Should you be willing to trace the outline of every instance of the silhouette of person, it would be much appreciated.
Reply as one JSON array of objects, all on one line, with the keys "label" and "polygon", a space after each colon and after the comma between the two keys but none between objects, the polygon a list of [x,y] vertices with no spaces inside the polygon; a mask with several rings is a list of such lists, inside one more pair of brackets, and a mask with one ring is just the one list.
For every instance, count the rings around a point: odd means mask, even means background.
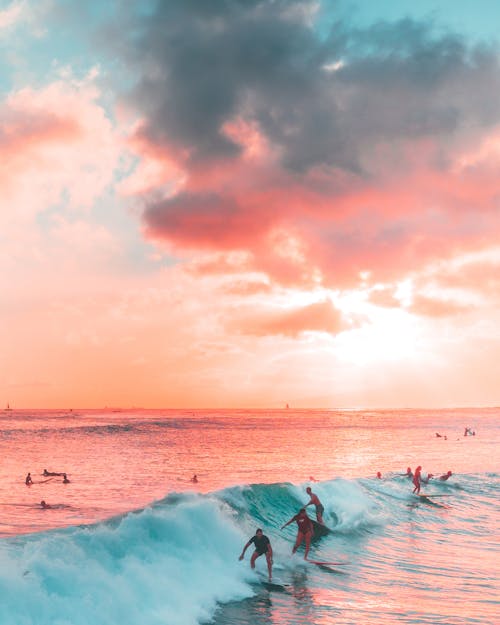
[{"label": "silhouette of person", "polygon": [[414,494],[418,494],[420,493],[421,483],[421,469],[423,468],[419,465],[416,469],[413,478],[413,483],[415,487],[414,486],[413,492]]}]

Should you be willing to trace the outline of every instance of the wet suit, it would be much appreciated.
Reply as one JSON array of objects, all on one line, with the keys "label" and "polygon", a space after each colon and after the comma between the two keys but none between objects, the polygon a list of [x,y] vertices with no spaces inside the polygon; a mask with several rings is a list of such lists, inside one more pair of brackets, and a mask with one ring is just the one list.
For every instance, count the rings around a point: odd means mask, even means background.
[{"label": "wet suit", "polygon": [[255,550],[251,557],[250,564],[251,568],[254,569],[256,559],[262,555],[265,555],[267,563],[269,578],[270,582],[272,578],[272,565],[273,561],[272,559],[273,553],[269,538],[263,534],[260,528],[256,533],[247,543],[244,547],[239,559],[239,560],[243,560],[246,549],[252,544],[255,546]]},{"label": "wet suit", "polygon": [[249,540],[249,544],[253,543],[255,547],[256,552],[261,555],[267,552],[270,544],[270,541],[268,537],[264,535],[259,536],[255,535]]},{"label": "wet suit", "polygon": [[309,532],[313,533],[313,525],[310,518],[307,516],[302,516],[298,514],[291,519],[296,522],[298,526],[298,531],[305,535]]},{"label": "wet suit", "polygon": [[309,552],[311,539],[314,530],[312,521],[306,514],[305,507],[299,513],[294,516],[280,528],[282,529],[293,522],[297,522],[298,530],[295,544],[291,553],[295,553],[302,542],[305,541],[305,553],[304,557],[306,560]]}]

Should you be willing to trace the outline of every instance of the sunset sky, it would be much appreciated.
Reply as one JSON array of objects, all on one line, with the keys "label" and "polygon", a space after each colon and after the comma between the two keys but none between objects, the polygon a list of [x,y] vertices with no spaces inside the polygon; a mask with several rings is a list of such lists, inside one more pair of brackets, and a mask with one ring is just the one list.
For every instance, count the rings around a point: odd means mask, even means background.
[{"label": "sunset sky", "polygon": [[500,405],[500,64],[498,32],[500,5],[496,0],[160,0],[143,2],[131,0],[0,0],[0,407],[260,407],[425,407]]}]

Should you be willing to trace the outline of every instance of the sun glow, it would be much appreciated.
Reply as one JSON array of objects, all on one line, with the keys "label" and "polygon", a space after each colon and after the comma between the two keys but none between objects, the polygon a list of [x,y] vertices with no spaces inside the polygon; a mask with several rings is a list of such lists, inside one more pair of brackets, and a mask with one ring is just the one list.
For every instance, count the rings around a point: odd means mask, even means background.
[{"label": "sun glow", "polygon": [[375,363],[403,361],[407,362],[418,357],[418,330],[413,318],[402,310],[372,309],[369,320],[359,328],[340,333],[334,341],[338,358],[346,362],[358,365],[367,365]]}]

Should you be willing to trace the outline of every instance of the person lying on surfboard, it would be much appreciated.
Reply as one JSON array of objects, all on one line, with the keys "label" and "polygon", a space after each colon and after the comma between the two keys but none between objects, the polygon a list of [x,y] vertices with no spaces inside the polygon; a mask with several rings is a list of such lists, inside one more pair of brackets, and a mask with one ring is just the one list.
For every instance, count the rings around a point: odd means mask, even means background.
[{"label": "person lying on surfboard", "polygon": [[428,477],[421,477],[421,483],[428,484],[429,482],[434,476],[432,473],[428,473],[427,476]]},{"label": "person lying on surfboard", "polygon": [[50,472],[46,470],[48,469],[44,469],[43,474],[43,476],[47,477],[48,476],[63,476],[63,473],[59,472]]},{"label": "person lying on surfboard", "polygon": [[244,555],[247,548],[253,543],[255,547],[255,550],[251,557],[250,564],[251,568],[255,570],[255,560],[261,555],[265,554],[267,562],[269,581],[272,582],[272,576],[273,552],[269,538],[263,534],[263,530],[259,528],[256,530],[256,534],[246,543],[239,558],[240,561],[244,559]]},{"label": "person lying on surfboard", "polygon": [[307,560],[310,548],[310,544],[313,533],[313,525],[311,520],[307,514],[305,508],[301,508],[297,514],[280,528],[283,529],[294,521],[297,523],[298,529],[295,545],[292,550],[293,555],[304,540],[305,543],[305,550],[304,559]]},{"label": "person lying on surfboard", "polygon": [[442,481],[445,481],[449,479],[450,476],[451,478],[452,472],[450,469],[446,474],[441,475],[438,479]]},{"label": "person lying on surfboard", "polygon": [[316,512],[316,516],[318,523],[324,525],[323,516],[324,508],[319,499],[317,495],[313,493],[311,488],[307,486],[306,491],[310,498],[310,500],[305,506],[306,509],[310,505],[314,505]]}]

